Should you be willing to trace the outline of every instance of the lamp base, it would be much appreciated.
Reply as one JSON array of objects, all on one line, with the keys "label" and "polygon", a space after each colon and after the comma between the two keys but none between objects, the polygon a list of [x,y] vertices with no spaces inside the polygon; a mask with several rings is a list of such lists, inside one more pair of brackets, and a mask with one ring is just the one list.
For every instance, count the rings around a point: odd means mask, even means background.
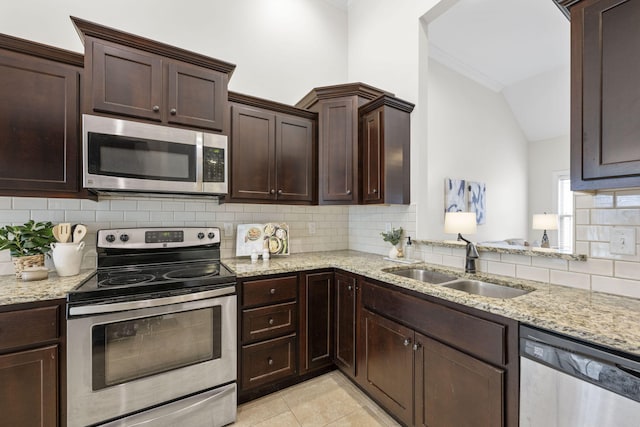
[{"label": "lamp base", "polygon": [[544,248],[549,248],[550,246],[549,239],[546,230],[545,231],[544,229],[541,243],[541,247]]}]

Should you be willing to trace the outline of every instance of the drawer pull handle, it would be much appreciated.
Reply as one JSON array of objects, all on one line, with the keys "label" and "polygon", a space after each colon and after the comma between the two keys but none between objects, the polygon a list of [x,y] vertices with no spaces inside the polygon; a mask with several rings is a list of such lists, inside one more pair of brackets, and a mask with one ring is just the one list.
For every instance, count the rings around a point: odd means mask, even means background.
[{"label": "drawer pull handle", "polygon": [[170,108],[170,114],[175,116],[177,113],[177,112],[176,108],[172,108],[171,110]]},{"label": "drawer pull handle", "polygon": [[269,292],[270,292],[271,295],[274,295],[276,293],[276,289],[275,288],[271,288]]},{"label": "drawer pull handle", "polygon": [[409,346],[411,343],[411,339],[407,338],[403,341],[403,345],[405,346]]},{"label": "drawer pull handle", "polygon": [[274,362],[272,358],[270,356],[268,359],[268,365],[271,366],[272,366]]},{"label": "drawer pull handle", "polygon": [[273,318],[269,318],[268,323],[270,324],[268,325],[272,325],[274,324],[274,320]]},{"label": "drawer pull handle", "polygon": [[154,112],[158,112],[160,111],[160,107],[158,105],[154,105],[152,108],[152,109]]}]

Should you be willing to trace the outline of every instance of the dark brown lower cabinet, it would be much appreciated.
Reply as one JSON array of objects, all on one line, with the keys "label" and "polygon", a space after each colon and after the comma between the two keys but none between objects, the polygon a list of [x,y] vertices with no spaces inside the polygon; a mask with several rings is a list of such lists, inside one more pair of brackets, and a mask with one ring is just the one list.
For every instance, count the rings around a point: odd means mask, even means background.
[{"label": "dark brown lower cabinet", "polygon": [[305,373],[331,364],[333,351],[333,328],[332,324],[333,312],[333,294],[334,272],[321,272],[319,273],[303,273],[300,282],[300,300],[303,304],[300,314],[300,335],[301,339],[300,348],[301,373]]},{"label": "dark brown lower cabinet", "polygon": [[58,418],[58,389],[58,347],[54,345],[47,347],[24,351],[0,356],[0,412],[2,416],[2,424],[9,426],[57,426]]},{"label": "dark brown lower cabinet", "polygon": [[241,382],[242,389],[249,389],[285,378],[292,376],[296,373],[296,334],[286,336],[246,346],[242,349],[242,359],[243,371]]},{"label": "dark brown lower cabinet", "polygon": [[361,287],[360,329],[357,352],[359,374],[358,383],[375,400],[405,425],[427,426],[431,427],[444,426],[494,427],[518,425],[518,382],[517,323],[504,319],[506,324],[474,316],[435,302],[408,295],[390,288],[363,281]]},{"label": "dark brown lower cabinet", "polygon": [[504,412],[503,401],[504,370],[490,365],[416,332],[415,337],[416,348],[415,359],[415,426],[504,426],[503,416]]},{"label": "dark brown lower cabinet", "polygon": [[357,310],[357,278],[353,276],[342,273],[336,272],[335,277],[335,314],[334,319],[335,341],[335,349],[334,362],[341,371],[353,379],[357,376],[356,363]]},{"label": "dark brown lower cabinet", "polygon": [[412,348],[414,331],[398,323],[366,310],[362,310],[361,329],[363,346],[362,353],[362,360],[364,361],[362,382],[364,381],[366,390],[386,408],[407,425],[413,425],[414,399],[413,387],[414,375],[414,352]]}]

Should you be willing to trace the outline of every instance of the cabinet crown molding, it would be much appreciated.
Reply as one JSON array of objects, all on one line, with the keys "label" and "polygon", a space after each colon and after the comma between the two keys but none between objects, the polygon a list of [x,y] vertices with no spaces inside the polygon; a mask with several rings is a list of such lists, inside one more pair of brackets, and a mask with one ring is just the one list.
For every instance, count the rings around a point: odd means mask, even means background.
[{"label": "cabinet crown molding", "polygon": [[359,114],[365,114],[378,108],[382,106],[388,106],[404,112],[411,113],[416,105],[409,102],[393,96],[383,95],[366,104],[362,105],[359,109]]},{"label": "cabinet crown molding", "polygon": [[554,2],[567,18],[570,20],[570,7],[577,3],[578,3],[583,0],[553,0]]},{"label": "cabinet crown molding", "polygon": [[318,100],[336,98],[350,96],[358,96],[367,99],[372,100],[383,95],[394,96],[394,94],[357,81],[356,83],[351,83],[314,88],[298,102],[295,106],[299,108],[307,109],[317,102]]},{"label": "cabinet crown molding", "polygon": [[306,110],[285,104],[249,95],[243,94],[237,92],[229,91],[228,94],[228,101],[238,103],[249,106],[267,109],[273,111],[307,118],[311,120],[317,120],[318,116],[318,113]]},{"label": "cabinet crown molding", "polygon": [[236,65],[187,50],[135,35],[88,21],[72,16],[71,18],[84,44],[85,42],[85,37],[92,37],[130,47],[142,50],[168,58],[193,64],[225,73],[230,77],[235,69]]},{"label": "cabinet crown molding", "polygon": [[78,53],[50,46],[27,40],[3,34],[0,34],[0,48],[59,62],[68,64],[73,66],[84,67],[84,56]]}]

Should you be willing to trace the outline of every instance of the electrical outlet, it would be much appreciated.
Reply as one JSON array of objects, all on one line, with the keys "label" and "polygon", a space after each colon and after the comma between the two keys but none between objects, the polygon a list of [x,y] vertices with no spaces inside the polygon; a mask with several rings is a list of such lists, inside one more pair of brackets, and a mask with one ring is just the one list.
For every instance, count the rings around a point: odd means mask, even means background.
[{"label": "electrical outlet", "polygon": [[316,223],[314,222],[309,222],[308,225],[308,234],[312,235],[315,234],[316,234]]},{"label": "electrical outlet", "polygon": [[233,224],[231,223],[224,223],[224,233],[225,237],[232,237],[233,235]]},{"label": "electrical outlet", "polygon": [[636,247],[636,231],[632,228],[618,228],[616,227],[611,230],[610,237],[610,254],[629,255],[635,255]]},{"label": "electrical outlet", "polygon": [[392,224],[390,222],[386,222],[388,223],[385,223],[385,232],[391,232],[392,230]]}]

